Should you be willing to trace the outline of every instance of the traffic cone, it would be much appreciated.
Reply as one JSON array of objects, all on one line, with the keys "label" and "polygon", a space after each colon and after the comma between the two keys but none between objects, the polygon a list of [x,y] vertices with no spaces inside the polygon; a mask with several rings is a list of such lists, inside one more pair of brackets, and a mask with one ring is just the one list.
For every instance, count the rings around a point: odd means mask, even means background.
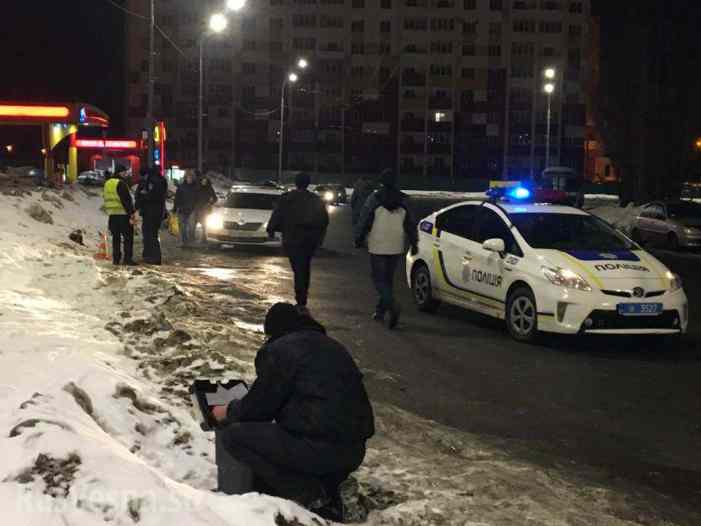
[{"label": "traffic cone", "polygon": [[104,232],[100,232],[101,240],[98,246],[98,251],[95,255],[94,258],[98,260],[108,260],[109,256],[107,246],[107,236]]}]

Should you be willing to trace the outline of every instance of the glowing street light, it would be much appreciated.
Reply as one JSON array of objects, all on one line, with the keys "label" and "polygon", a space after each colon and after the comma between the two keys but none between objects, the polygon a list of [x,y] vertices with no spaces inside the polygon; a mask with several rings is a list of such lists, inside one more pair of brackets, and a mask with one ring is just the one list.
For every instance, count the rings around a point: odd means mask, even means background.
[{"label": "glowing street light", "polygon": [[244,8],[246,4],[246,0],[228,0],[226,4],[227,9],[233,11],[238,11]]},{"label": "glowing street light", "polygon": [[299,78],[297,74],[293,72],[288,75],[288,81],[291,83],[295,83],[297,82]]},{"label": "glowing street light", "polygon": [[696,140],[695,145],[696,149],[699,151],[701,151],[701,137],[700,137]]},{"label": "glowing street light", "polygon": [[556,76],[556,69],[551,67],[544,69],[544,77],[549,80],[553,80]]},{"label": "glowing street light", "polygon": [[308,64],[307,60],[303,58],[299,58],[301,59],[298,59],[297,64],[298,67],[303,70],[307,68]]},{"label": "glowing street light", "polygon": [[228,25],[228,20],[225,15],[219,13],[215,13],[210,17],[209,24],[209,29],[214,33],[220,33],[226,29]]},{"label": "glowing street light", "polygon": [[12,153],[14,150],[14,145],[8,144],[10,145],[6,145],[5,148],[8,153]]},{"label": "glowing street light", "polygon": [[555,87],[554,83],[546,83],[544,86],[544,90],[546,94],[550,95],[551,94],[555,91]]}]

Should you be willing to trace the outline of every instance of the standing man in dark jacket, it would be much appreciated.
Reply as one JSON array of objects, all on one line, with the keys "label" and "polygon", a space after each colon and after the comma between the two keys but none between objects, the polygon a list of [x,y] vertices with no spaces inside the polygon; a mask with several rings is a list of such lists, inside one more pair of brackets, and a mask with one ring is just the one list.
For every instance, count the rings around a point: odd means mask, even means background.
[{"label": "standing man in dark jacket", "polygon": [[397,188],[396,175],[390,170],[384,170],[381,175],[382,187],[368,198],[362,210],[355,234],[356,247],[361,248],[367,239],[371,262],[372,279],[379,295],[379,300],[373,318],[378,321],[384,321],[386,312],[390,312],[389,327],[393,329],[397,326],[400,315],[400,305],[395,301],[393,292],[395,271],[401,258],[406,252],[408,243],[414,255],[417,251],[418,237],[416,225],[408,204],[408,197]]},{"label": "standing man in dark jacket", "polygon": [[173,209],[172,212],[177,215],[179,222],[181,239],[183,248],[189,246],[190,242],[195,240],[195,235],[197,220],[194,212],[199,190],[192,171],[188,170],[186,173],[185,178],[176,191]]},{"label": "standing man in dark jacket", "polygon": [[310,285],[311,261],[317,249],[322,245],[329,222],[329,217],[325,205],[317,195],[307,190],[311,180],[308,174],[301,172],[296,177],[296,189],[281,196],[280,200],[270,219],[267,230],[270,237],[274,237],[275,232],[282,232],[283,246],[288,257],[294,273],[296,304],[302,313],[307,313],[308,290]]},{"label": "standing man in dark jacket", "polygon": [[133,250],[134,230],[133,225],[135,214],[135,210],[130,191],[126,181],[122,179],[126,172],[122,169],[118,168],[114,176],[108,172],[109,176],[105,183],[103,190],[104,206],[106,212],[109,216],[109,228],[113,242],[113,265],[119,265],[122,261],[122,241],[124,248],[124,257],[123,264],[128,265],[135,265],[133,258]]},{"label": "standing man in dark jacket", "polygon": [[157,170],[149,169],[142,177],[136,192],[136,207],[140,212],[142,219],[143,257],[144,262],[149,264],[158,265],[162,264],[162,257],[159,236],[159,230],[166,213],[167,183]]},{"label": "standing man in dark jacket", "polygon": [[258,491],[293,500],[332,520],[343,520],[339,491],[340,484],[363,463],[366,450],[366,442],[374,433],[374,415],[359,371],[352,357],[340,343],[326,335],[324,328],[310,317],[302,315],[290,304],[281,303],[273,306],[266,316],[265,331],[269,339],[257,354],[255,361],[257,377],[248,394],[240,401],[214,408],[213,416],[225,425],[217,433],[222,447],[237,460],[252,469]]},{"label": "standing man in dark jacket", "polygon": [[369,196],[373,194],[373,187],[369,180],[365,176],[361,176],[354,184],[353,193],[351,197],[352,219],[352,224],[354,228],[357,225],[360,215],[362,209]]},{"label": "standing man in dark jacket", "polygon": [[202,228],[202,244],[206,244],[207,240],[207,218],[211,212],[213,205],[219,200],[211,182],[206,176],[198,175],[197,190],[195,205],[195,226],[199,222]]}]

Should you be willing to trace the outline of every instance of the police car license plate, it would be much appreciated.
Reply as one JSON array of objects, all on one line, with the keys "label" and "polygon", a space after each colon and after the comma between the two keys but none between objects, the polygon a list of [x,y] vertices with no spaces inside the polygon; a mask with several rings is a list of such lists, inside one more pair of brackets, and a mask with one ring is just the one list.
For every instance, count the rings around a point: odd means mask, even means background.
[{"label": "police car license plate", "polygon": [[626,316],[656,316],[663,313],[663,304],[659,303],[642,303],[634,304],[619,304],[617,305],[619,315]]}]

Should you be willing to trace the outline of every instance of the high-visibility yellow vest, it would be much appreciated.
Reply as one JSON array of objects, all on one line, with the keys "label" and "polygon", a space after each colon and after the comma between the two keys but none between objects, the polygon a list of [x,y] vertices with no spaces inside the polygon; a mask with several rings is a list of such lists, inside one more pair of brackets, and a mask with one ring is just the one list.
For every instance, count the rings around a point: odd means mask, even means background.
[{"label": "high-visibility yellow vest", "polygon": [[118,193],[117,188],[120,182],[119,178],[111,178],[105,182],[103,191],[104,205],[105,210],[108,215],[128,215],[122,203]]}]

